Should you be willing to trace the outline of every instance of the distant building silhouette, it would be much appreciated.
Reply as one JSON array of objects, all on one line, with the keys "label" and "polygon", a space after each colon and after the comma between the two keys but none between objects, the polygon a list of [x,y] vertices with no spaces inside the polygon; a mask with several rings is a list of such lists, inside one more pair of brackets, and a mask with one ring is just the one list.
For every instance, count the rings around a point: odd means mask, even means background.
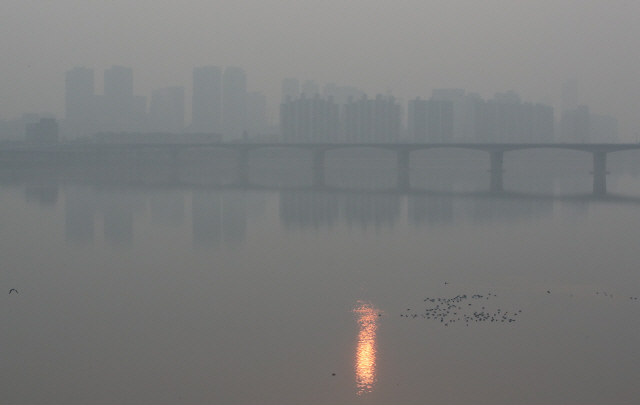
[{"label": "distant building silhouette", "polygon": [[408,101],[408,115],[407,128],[410,142],[414,142],[423,143],[427,142],[427,100],[424,100],[417,96],[416,99]]},{"label": "distant building silhouette", "polygon": [[408,126],[410,139],[415,142],[442,143],[448,143],[453,142],[454,108],[453,102],[448,100],[436,100],[432,98],[428,100],[423,100],[417,98],[408,102]]},{"label": "distant building silhouette", "polygon": [[241,140],[243,133],[246,129],[247,109],[247,79],[244,70],[239,67],[232,66],[226,68],[223,75],[223,125],[224,129],[223,134],[225,141]]},{"label": "distant building silhouette", "polygon": [[43,144],[50,144],[57,143],[59,139],[59,128],[57,120],[53,118],[42,118],[36,123],[27,123],[25,127],[25,138],[28,143]]},{"label": "distant building silhouette", "polygon": [[218,143],[222,141],[221,135],[213,133],[190,133],[168,132],[146,132],[142,133],[138,132],[120,132],[116,133],[112,132],[100,132],[95,134],[94,138],[97,143],[104,144],[142,144],[146,143],[169,144],[181,143],[186,144]]},{"label": "distant building silhouette", "polygon": [[300,94],[300,91],[298,79],[292,78],[286,78],[282,80],[281,89],[281,103],[284,103],[287,99],[288,96],[290,100],[295,100],[299,98]]},{"label": "distant building silhouette", "polygon": [[183,87],[176,86],[153,90],[151,100],[149,117],[152,129],[159,132],[179,133],[184,131],[184,116],[185,112],[184,101],[184,91]]},{"label": "distant building silhouette", "polygon": [[72,70],[65,72],[65,123],[66,133],[72,138],[89,135],[95,124],[96,119],[95,112],[96,114],[94,79],[94,73],[93,69],[82,67],[74,67]]},{"label": "distant building silhouette", "polygon": [[570,143],[583,143],[592,142],[590,124],[590,114],[589,107],[585,105],[580,105],[574,110],[568,110],[563,112],[560,125],[560,141]]},{"label": "distant building silhouette", "polygon": [[431,99],[427,101],[427,138],[429,142],[438,143],[451,143],[454,139],[454,102],[447,100],[437,100]]},{"label": "distant building silhouette", "polygon": [[267,103],[266,96],[261,92],[249,92],[247,96],[247,122],[246,129],[250,137],[255,137],[264,134],[267,128]]},{"label": "distant building silhouette", "polygon": [[142,131],[147,129],[147,101],[145,96],[133,96],[133,69],[126,67],[114,66],[104,71],[104,95],[98,95],[94,94],[94,70],[82,67],[77,67],[65,73],[65,120],[62,126],[64,135],[70,138],[85,137],[90,136],[99,131],[113,132],[130,131]]},{"label": "distant building silhouette", "polygon": [[339,129],[339,109],[337,104],[334,104],[332,99],[324,100],[318,95],[311,99],[305,98],[304,93],[300,99],[293,100],[289,98],[281,104],[280,113],[280,124],[283,142],[335,142],[339,140],[337,136]]},{"label": "distant building silhouette", "polygon": [[322,93],[322,97],[326,99],[332,97],[335,103],[341,106],[347,103],[350,97],[354,99],[359,99],[365,94],[364,91],[352,86],[339,86],[334,83],[327,83],[323,88]]},{"label": "distant building silhouette", "polygon": [[379,95],[374,99],[368,99],[365,94],[361,99],[357,100],[350,99],[344,106],[343,110],[344,140],[348,142],[356,143],[371,142],[385,143],[390,142],[398,142],[401,128],[401,117],[402,111],[400,106],[396,101],[394,97]]},{"label": "distant building silhouette", "polygon": [[543,143],[554,142],[554,117],[553,108],[542,104],[522,103],[519,96],[514,91],[505,93],[497,93],[492,100],[487,101],[479,99],[475,101],[475,130],[477,142],[501,143]]},{"label": "distant building silhouette", "polygon": [[193,69],[192,121],[191,126],[193,132],[213,132],[222,133],[223,129],[222,124],[222,71],[220,67],[216,66],[204,66]]},{"label": "distant building silhouette", "polygon": [[118,132],[130,129],[133,121],[134,100],[133,91],[133,69],[128,67],[117,66],[113,66],[104,72],[104,89],[103,106],[105,130]]},{"label": "distant building silhouette", "polygon": [[[454,88],[447,88],[443,89],[433,89],[429,107],[432,111],[431,115],[436,119],[443,114],[448,114],[450,104],[452,108],[451,112],[453,121],[452,123],[451,134],[441,135],[432,135],[432,137],[439,138],[450,139],[445,142],[462,142],[469,141],[469,136],[467,136],[467,128],[466,121],[468,120],[467,107],[468,98],[465,94],[465,90]],[[440,126],[448,126],[448,119],[437,124],[434,122],[430,123],[434,129]],[[439,111],[436,115],[435,111]]]},{"label": "distant building silhouette", "polygon": [[320,94],[320,87],[318,83],[314,80],[305,80],[301,88],[301,94],[304,94],[306,98],[311,98],[315,97],[316,94]]}]

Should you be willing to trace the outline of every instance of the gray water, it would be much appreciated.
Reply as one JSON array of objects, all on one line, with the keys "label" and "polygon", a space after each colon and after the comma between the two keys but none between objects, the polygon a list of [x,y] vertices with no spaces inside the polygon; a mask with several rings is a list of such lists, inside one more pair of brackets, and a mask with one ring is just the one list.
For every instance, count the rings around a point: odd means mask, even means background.
[{"label": "gray water", "polygon": [[329,161],[324,189],[310,187],[311,173],[303,163],[252,161],[250,187],[235,186],[233,170],[217,167],[119,168],[99,173],[81,170],[5,169],[0,174],[0,217],[2,270],[0,274],[0,374],[2,402],[9,404],[522,404],[633,404],[640,396],[640,324],[640,275],[638,268],[640,229],[640,160],[609,159],[608,198],[591,197],[590,159],[568,159],[505,163],[505,194],[488,194],[487,161],[457,158],[413,163],[411,190],[394,190],[395,173],[392,160]]}]

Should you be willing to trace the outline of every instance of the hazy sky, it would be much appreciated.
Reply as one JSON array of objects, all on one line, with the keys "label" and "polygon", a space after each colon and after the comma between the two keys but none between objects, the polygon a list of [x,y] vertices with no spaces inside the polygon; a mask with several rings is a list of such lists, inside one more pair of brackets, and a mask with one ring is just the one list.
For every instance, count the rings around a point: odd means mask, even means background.
[{"label": "hazy sky", "polygon": [[559,108],[561,83],[570,77],[579,80],[579,101],[590,106],[592,112],[617,115],[622,139],[631,140],[640,129],[640,58],[638,51],[640,2],[579,0],[491,1],[451,1],[311,0],[213,1],[185,0],[177,1],[3,0],[0,4],[0,118],[12,118],[24,112],[50,112],[64,116],[64,72],[78,65],[95,68],[96,92],[101,95],[103,70],[115,64],[134,67],[135,94],[149,96],[153,88],[184,85],[190,101],[192,67],[204,65],[239,65],[247,71],[249,89],[264,91],[272,103],[272,114],[279,96],[281,78],[294,77],[361,87],[371,95],[389,91],[405,101],[416,96],[429,96],[431,88],[456,87],[490,98],[497,91],[515,90],[527,101],[546,101]]}]

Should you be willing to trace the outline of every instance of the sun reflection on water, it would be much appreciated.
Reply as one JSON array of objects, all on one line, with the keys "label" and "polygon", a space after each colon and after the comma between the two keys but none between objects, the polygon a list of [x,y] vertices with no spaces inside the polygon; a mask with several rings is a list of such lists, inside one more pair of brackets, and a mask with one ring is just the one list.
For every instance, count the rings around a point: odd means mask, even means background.
[{"label": "sun reflection on water", "polygon": [[376,381],[376,356],[377,352],[376,343],[376,331],[378,327],[378,323],[380,311],[368,302],[358,301],[356,308],[352,311],[357,315],[357,320],[359,325],[359,329],[355,368],[356,374],[356,383],[358,390],[358,395],[371,392]]}]

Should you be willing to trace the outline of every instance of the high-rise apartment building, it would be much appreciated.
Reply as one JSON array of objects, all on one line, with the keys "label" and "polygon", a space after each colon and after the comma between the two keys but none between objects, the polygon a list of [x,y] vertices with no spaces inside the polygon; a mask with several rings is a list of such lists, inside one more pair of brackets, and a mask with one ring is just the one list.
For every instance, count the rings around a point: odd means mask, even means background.
[{"label": "high-rise apartment building", "polygon": [[563,111],[560,126],[560,141],[568,143],[582,143],[591,142],[590,115],[589,107],[585,105],[580,105],[574,110]]},{"label": "high-rise apartment building", "polygon": [[318,94],[313,98],[302,97],[294,100],[289,97],[281,104],[280,111],[280,126],[282,134],[282,138],[284,142],[334,142],[338,141],[339,119],[339,109],[338,105],[334,103],[332,99],[324,100]]},{"label": "high-rise apartment building", "polygon": [[428,142],[437,143],[449,143],[453,142],[454,136],[454,127],[455,123],[454,118],[454,102],[447,100],[439,100],[429,99],[426,104],[427,109],[426,113],[427,133],[427,138]]},{"label": "high-rise apartment building", "polygon": [[453,139],[454,111],[454,105],[452,101],[440,99],[436,99],[432,98],[428,100],[422,100],[419,98],[409,101],[408,107],[409,111],[408,116],[408,122],[409,136],[412,141],[421,143],[425,142],[430,143],[451,143]]},{"label": "high-rise apartment building", "polygon": [[292,78],[286,78],[282,80],[281,87],[281,91],[282,95],[281,99],[281,103],[284,103],[288,96],[292,100],[296,100],[300,95],[300,89],[298,79]]},{"label": "high-rise apartment building", "polygon": [[301,94],[304,94],[306,98],[314,98],[316,94],[320,94],[320,88],[319,84],[315,81],[313,80],[305,80],[301,88]]},{"label": "high-rise apartment building", "polygon": [[445,101],[453,103],[453,131],[451,139],[447,142],[463,142],[468,141],[472,136],[469,132],[469,126],[467,121],[469,109],[468,104],[470,100],[469,97],[465,96],[465,89],[446,88],[444,89],[432,89],[432,96],[430,100],[434,101]]},{"label": "high-rise apartment building", "polygon": [[427,100],[423,100],[419,97],[415,97],[417,99],[408,101],[408,118],[407,125],[409,140],[410,142],[425,143],[427,142]]},{"label": "high-rise apartment building", "polygon": [[27,142],[38,144],[52,144],[58,142],[59,134],[59,128],[57,120],[54,118],[42,118],[36,123],[26,123],[25,136]]},{"label": "high-rise apartment building", "polygon": [[326,99],[332,97],[335,103],[339,105],[343,105],[346,104],[350,97],[355,100],[359,99],[365,94],[362,90],[352,86],[339,86],[334,83],[327,83],[323,86],[322,93],[322,97]]},{"label": "high-rise apartment building", "polygon": [[247,107],[247,79],[244,70],[239,67],[226,67],[223,76],[223,136],[226,141],[230,141],[242,139],[243,133],[246,129]]},{"label": "high-rise apartment building", "polygon": [[150,106],[150,119],[152,129],[157,132],[178,133],[184,132],[184,91],[183,87],[177,86],[153,90]]},{"label": "high-rise apartment building", "polygon": [[222,133],[223,129],[222,124],[222,69],[216,65],[193,68],[192,120],[191,126],[193,132],[217,133]]},{"label": "high-rise apartment building", "polygon": [[249,92],[247,99],[247,125],[246,129],[249,136],[254,137],[258,135],[264,135],[267,127],[267,105],[266,96],[261,92]]},{"label": "high-rise apartment building", "polygon": [[80,121],[85,118],[90,114],[91,103],[94,96],[94,73],[93,69],[81,67],[76,67],[65,73],[65,117],[67,120]]},{"label": "high-rise apartment building", "polygon": [[90,135],[91,127],[95,120],[95,106],[94,73],[93,69],[81,67],[76,67],[65,73],[65,123],[66,133],[69,137],[74,138]]},{"label": "high-rise apartment building", "polygon": [[118,66],[114,66],[104,71],[104,99],[103,103],[105,119],[106,130],[116,132],[125,131],[130,128],[133,117],[134,100],[133,93],[133,68]]},{"label": "high-rise apartment building", "polygon": [[519,96],[513,92],[497,93],[493,99],[487,101],[480,99],[475,99],[475,130],[477,142],[502,143],[548,143],[553,141],[554,135],[554,114],[553,107],[541,104],[535,104],[527,102],[522,103]]},{"label": "high-rise apartment building", "polygon": [[357,100],[350,99],[344,106],[343,111],[344,138],[345,142],[362,143],[372,142],[379,143],[389,143],[398,142],[401,128],[401,116],[402,112],[401,107],[396,101],[394,97],[379,95],[374,99],[368,99],[365,94],[361,99]]}]

